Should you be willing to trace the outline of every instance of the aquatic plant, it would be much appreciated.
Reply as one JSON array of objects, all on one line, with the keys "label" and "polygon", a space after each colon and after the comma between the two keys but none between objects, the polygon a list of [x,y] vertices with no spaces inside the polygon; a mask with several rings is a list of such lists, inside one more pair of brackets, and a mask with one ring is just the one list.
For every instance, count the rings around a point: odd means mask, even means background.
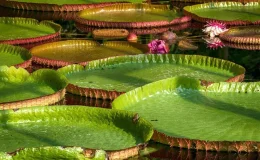
[{"label": "aquatic plant", "polygon": [[137,42],[138,38],[136,34],[132,32],[128,34],[127,39],[129,42]]},{"label": "aquatic plant", "polygon": [[[259,94],[260,82],[234,82],[206,83],[203,81],[185,77],[174,77],[154,82],[135,89],[124,94],[115,99],[112,103],[112,110],[120,110],[131,111],[139,114],[139,116],[151,122],[154,127],[154,133],[152,139],[158,142],[182,148],[211,151],[247,152],[259,152],[260,140],[259,134],[253,131],[259,130],[260,126],[258,125],[260,121],[258,117],[260,116],[259,108],[255,107],[259,102]],[[229,135],[232,130],[232,136]],[[190,117],[185,119],[184,117]]]},{"label": "aquatic plant", "polygon": [[169,52],[169,48],[165,41],[164,40],[154,39],[156,40],[152,40],[148,45],[149,49],[150,49],[150,53],[154,53],[154,54],[158,53],[160,54],[164,54]]},{"label": "aquatic plant", "polygon": [[187,6],[184,7],[183,10],[184,15],[192,17],[193,20],[205,23],[208,21],[212,21],[219,22],[223,23],[229,26],[234,26],[234,25],[238,26],[245,25],[255,25],[260,23],[259,18],[258,10],[259,10],[260,5],[257,1],[253,2],[247,2],[243,3],[239,2],[226,1],[224,2],[212,2]]},{"label": "aquatic plant", "polygon": [[202,30],[205,34],[206,32],[210,37],[211,38],[212,38],[219,35],[220,34],[228,30],[226,27],[227,26],[223,23],[215,21],[207,21],[207,24],[205,26],[206,28]]},{"label": "aquatic plant", "polygon": [[235,81],[243,81],[245,70],[243,67],[231,62],[220,59],[205,56],[176,54],[139,54],[137,55],[132,55],[112,57],[99,60],[91,61],[84,67],[81,65],[70,65],[59,69],[58,71],[67,77],[69,81],[69,84],[66,91],[74,94],[94,98],[110,99],[112,100],[119,96],[119,95],[136,88],[152,82],[178,75],[179,76],[186,76],[204,80],[208,82]]}]

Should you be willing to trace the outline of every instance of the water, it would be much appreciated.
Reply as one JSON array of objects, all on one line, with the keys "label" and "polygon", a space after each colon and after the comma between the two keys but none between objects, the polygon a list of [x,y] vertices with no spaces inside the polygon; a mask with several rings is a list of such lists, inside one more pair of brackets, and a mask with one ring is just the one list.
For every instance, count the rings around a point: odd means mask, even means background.
[{"label": "water", "polygon": [[[202,38],[203,34],[201,31],[203,24],[197,22],[193,22],[178,26],[174,26],[143,30],[137,30],[141,33],[153,33],[138,36],[138,43],[148,44],[153,39],[159,37],[160,33],[168,30],[172,30],[180,37],[186,37],[185,40],[189,39],[198,48],[194,50],[183,49],[178,45],[178,41],[170,46],[170,54],[185,54],[202,55],[224,59],[241,65],[246,68],[245,82],[260,81],[260,47],[254,46],[238,46],[228,47],[229,43],[224,47],[213,50],[208,48],[205,42]],[[210,152],[190,150],[175,148],[171,148],[165,145],[161,145],[156,143],[150,143],[147,149],[143,150],[140,156],[131,159],[165,159],[192,160],[194,159],[199,160],[206,159],[233,160],[237,159],[250,160],[260,159],[260,154],[256,153],[242,153]],[[73,20],[75,13],[38,12],[16,10],[0,7],[0,16],[24,17],[29,18],[35,18],[39,20],[53,20],[63,27],[61,40],[72,39],[92,39],[91,31],[96,28],[85,28],[85,31],[80,31]],[[91,106],[96,107],[111,108],[111,101],[107,100],[93,99],[70,94],[68,93],[64,99],[57,104],[80,105]],[[34,65],[28,70],[33,71],[43,67],[36,64],[32,64]],[[23,45],[24,47],[29,48],[45,42],[41,42],[39,43]],[[188,5],[184,3],[175,3],[180,7]],[[236,49],[245,47],[248,49]],[[98,41],[102,43],[104,41],[100,40]],[[162,3],[165,1],[159,1]]]}]

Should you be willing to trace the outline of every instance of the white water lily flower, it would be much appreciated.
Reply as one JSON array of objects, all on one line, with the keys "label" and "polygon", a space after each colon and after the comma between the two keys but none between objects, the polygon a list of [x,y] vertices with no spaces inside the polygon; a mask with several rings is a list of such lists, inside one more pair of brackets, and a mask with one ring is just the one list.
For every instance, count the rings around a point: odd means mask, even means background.
[{"label": "white water lily flower", "polygon": [[220,34],[228,30],[226,27],[227,26],[223,23],[212,21],[208,22],[207,23],[205,26],[206,28],[202,30],[203,32],[208,34],[210,37],[211,38],[212,38],[219,35]]}]

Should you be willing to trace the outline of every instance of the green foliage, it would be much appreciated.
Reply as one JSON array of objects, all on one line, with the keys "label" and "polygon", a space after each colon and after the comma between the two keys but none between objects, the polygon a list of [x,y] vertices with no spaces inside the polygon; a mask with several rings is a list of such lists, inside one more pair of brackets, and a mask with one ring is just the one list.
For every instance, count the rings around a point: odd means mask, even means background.
[{"label": "green foliage", "polygon": [[216,20],[231,21],[242,21],[247,22],[245,21],[253,22],[258,21],[260,17],[259,15],[259,11],[260,5],[259,7],[259,2],[251,2],[247,3],[244,5],[240,2],[209,2],[211,3],[198,4],[184,7],[184,10],[193,14],[194,14],[200,18],[207,18]]},{"label": "green foliage", "polygon": [[8,110],[4,111],[0,111],[0,125],[3,126],[0,131],[2,133],[0,141],[0,151],[11,152],[20,148],[34,148],[45,146],[75,146],[94,149],[109,150],[120,150],[129,148],[149,141],[153,133],[153,129],[150,123],[141,118],[139,118],[135,123],[133,120],[135,113],[124,111],[111,110],[99,108],[94,108],[83,106],[71,106],[68,105],[64,106],[35,107],[19,109],[18,111]]},{"label": "green foliage", "polygon": [[30,73],[26,70],[22,68],[9,67],[5,66],[0,66],[0,103],[7,102],[12,102],[16,101],[29,99],[36,98],[52,94],[59,91],[59,90],[63,89],[67,86],[68,82],[65,76],[53,70],[49,69],[41,69],[34,72],[30,75]]},{"label": "green foliage", "polygon": [[154,129],[167,135],[176,138],[180,138],[195,139],[209,141],[260,141],[260,137],[257,131],[260,129],[259,122],[260,124],[260,110],[259,106],[260,84],[259,82],[228,83],[226,82],[214,83],[207,87],[205,86],[201,86],[201,81],[183,77],[175,77],[155,82],[133,90],[122,95],[115,99],[112,103],[112,109],[132,111],[132,112],[136,112],[142,117],[149,121],[154,125]]}]

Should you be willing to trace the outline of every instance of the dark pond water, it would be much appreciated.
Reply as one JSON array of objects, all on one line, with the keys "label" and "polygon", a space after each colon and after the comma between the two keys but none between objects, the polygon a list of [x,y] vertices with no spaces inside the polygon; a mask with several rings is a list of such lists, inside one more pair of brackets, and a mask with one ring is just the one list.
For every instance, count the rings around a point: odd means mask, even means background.
[{"label": "dark pond water", "polygon": [[[246,71],[245,81],[260,81],[260,50],[237,49],[240,48],[260,48],[256,46],[229,46],[229,44],[221,48],[213,49],[208,48],[203,38],[204,36],[201,30],[203,28],[203,24],[196,22],[192,22],[179,26],[173,26],[153,29],[141,30],[139,32],[148,34],[140,35],[138,37],[138,43],[148,44],[153,39],[157,38],[163,32],[170,30],[176,33],[179,37],[192,43],[195,47],[194,49],[181,47],[178,40],[170,46],[170,54],[196,54],[225,59],[241,65],[245,67]],[[190,160],[196,159],[197,160],[236,160],[253,160],[260,159],[260,154],[256,153],[242,153],[210,152],[198,151],[174,148],[171,148],[165,145],[157,144],[153,142],[147,146],[149,148],[144,150],[141,155],[131,159],[167,159]],[[92,39],[91,31],[96,28],[88,28],[84,31],[80,31],[73,20],[75,13],[65,13],[43,12],[31,12],[19,10],[14,10],[0,7],[0,16],[22,17],[33,18],[40,20],[52,20],[57,23],[58,23],[63,27],[61,39],[59,40],[74,39]],[[65,99],[58,104],[81,105],[97,107],[110,108],[111,101],[107,100],[93,99],[70,94],[68,92]],[[29,69],[32,71],[44,67],[34,64],[32,68]],[[190,4],[184,3],[174,3],[180,8]],[[30,48],[39,44],[27,44],[23,47]],[[160,3],[155,1],[154,3]],[[162,4],[164,1],[160,1]],[[40,43],[46,43],[45,41]]]}]

